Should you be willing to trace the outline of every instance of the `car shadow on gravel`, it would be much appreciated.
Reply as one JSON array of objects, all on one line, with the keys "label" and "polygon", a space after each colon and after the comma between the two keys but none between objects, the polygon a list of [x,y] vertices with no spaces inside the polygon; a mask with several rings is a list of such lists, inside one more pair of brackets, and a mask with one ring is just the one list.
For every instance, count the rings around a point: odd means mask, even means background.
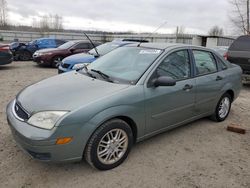
[{"label": "car shadow on gravel", "polygon": [[177,127],[163,132],[153,136],[143,141],[136,144],[135,147],[143,147],[148,145],[149,144],[148,142],[156,144],[161,140],[164,139],[169,136],[173,136],[178,135],[182,133],[183,133],[183,131],[187,132],[193,129],[197,128],[203,124],[205,123],[203,122],[209,123],[209,124],[218,126],[218,123],[210,120],[209,118],[205,117],[206,118],[199,119],[195,121]]},{"label": "car shadow on gravel", "polygon": [[50,69],[57,70],[57,68],[55,68],[48,66],[44,66],[36,64],[34,64],[34,67],[40,69]]},{"label": "car shadow on gravel", "polygon": [[0,66],[0,71],[9,70],[14,69],[18,69],[19,67],[9,65],[7,66]]},{"label": "car shadow on gravel", "polygon": [[243,84],[243,89],[245,89],[250,90],[250,83],[246,84]]}]

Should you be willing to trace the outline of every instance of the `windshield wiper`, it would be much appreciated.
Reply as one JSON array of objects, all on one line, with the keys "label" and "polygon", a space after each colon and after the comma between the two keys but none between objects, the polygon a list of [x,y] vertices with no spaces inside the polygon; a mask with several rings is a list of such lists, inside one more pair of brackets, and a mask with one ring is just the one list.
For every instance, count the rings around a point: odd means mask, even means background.
[{"label": "windshield wiper", "polygon": [[92,75],[89,71],[87,67],[87,65],[84,65],[83,67],[76,70],[77,71],[84,69],[87,74],[91,77],[96,79],[96,77]]},{"label": "windshield wiper", "polygon": [[95,53],[87,52],[89,54],[95,57],[96,58],[100,57],[100,55]]},{"label": "windshield wiper", "polygon": [[111,77],[99,70],[91,69],[91,71],[97,73],[103,77],[101,78],[103,78],[108,81],[110,82],[114,82],[109,78]]}]

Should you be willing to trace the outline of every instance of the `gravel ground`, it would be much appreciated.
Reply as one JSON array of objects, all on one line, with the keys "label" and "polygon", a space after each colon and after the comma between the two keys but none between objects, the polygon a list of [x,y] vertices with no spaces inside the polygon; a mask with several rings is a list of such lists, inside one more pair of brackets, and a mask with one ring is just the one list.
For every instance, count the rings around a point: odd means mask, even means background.
[{"label": "gravel ground", "polygon": [[[15,62],[9,65],[0,67],[0,162],[0,187],[20,187],[20,188],[33,187],[109,187],[206,187],[224,188],[233,187],[237,188],[244,187],[250,187],[250,111],[250,86],[244,86],[239,98],[233,105],[231,113],[228,119],[222,123],[214,123],[207,119],[203,119],[159,135],[136,145],[131,152],[127,160],[119,167],[110,171],[101,172],[93,169],[84,162],[69,164],[48,164],[35,161],[21,151],[17,146],[13,139],[5,118],[5,108],[8,102],[24,87],[40,80],[57,74],[57,70],[48,68],[40,68],[31,62]],[[242,135],[226,131],[226,126],[232,123],[236,123],[248,129],[247,134]]]}]

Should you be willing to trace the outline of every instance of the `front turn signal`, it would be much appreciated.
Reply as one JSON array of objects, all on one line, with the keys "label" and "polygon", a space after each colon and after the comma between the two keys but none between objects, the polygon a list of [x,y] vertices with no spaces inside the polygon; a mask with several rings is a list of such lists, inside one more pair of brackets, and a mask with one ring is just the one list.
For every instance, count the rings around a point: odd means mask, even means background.
[{"label": "front turn signal", "polygon": [[72,141],[72,137],[67,137],[63,138],[58,138],[56,141],[56,145],[61,145],[66,144]]}]

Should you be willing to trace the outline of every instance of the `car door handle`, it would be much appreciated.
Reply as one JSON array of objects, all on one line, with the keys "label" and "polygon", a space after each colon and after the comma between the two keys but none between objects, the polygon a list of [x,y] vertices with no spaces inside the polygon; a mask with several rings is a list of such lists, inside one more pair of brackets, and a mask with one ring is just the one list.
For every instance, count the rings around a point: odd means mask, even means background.
[{"label": "car door handle", "polygon": [[223,80],[223,77],[219,76],[217,76],[216,78],[216,82],[217,81]]},{"label": "car door handle", "polygon": [[184,92],[185,91],[192,89],[194,87],[192,85],[186,84],[183,88]]}]

